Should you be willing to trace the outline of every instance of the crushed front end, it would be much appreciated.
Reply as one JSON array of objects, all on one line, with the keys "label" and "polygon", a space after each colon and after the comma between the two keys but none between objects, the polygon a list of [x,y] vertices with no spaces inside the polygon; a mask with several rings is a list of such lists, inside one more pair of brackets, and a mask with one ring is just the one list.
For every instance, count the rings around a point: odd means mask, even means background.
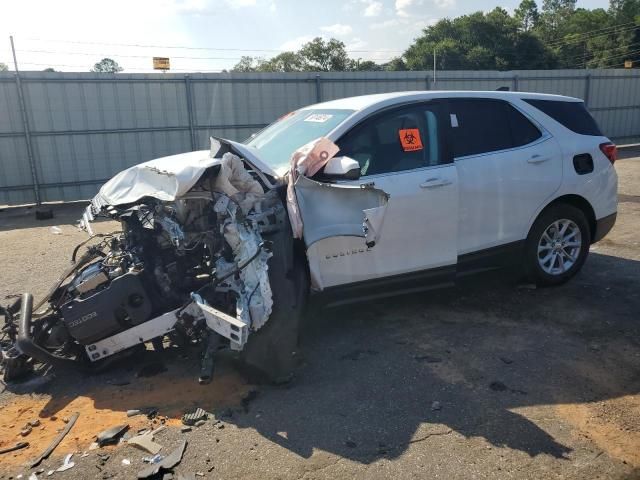
[{"label": "crushed front end", "polygon": [[[267,188],[256,173],[237,155],[229,151],[221,155],[197,152],[147,162],[120,173],[105,185],[87,208],[79,224],[91,236],[74,250],[71,265],[61,276],[47,296],[34,305],[31,295],[26,294],[13,305],[0,311],[5,317],[5,330],[8,340],[2,345],[5,380],[11,380],[25,373],[35,361],[56,366],[72,365],[90,369],[102,366],[149,341],[159,350],[167,339],[179,345],[201,345],[203,353],[200,380],[206,383],[212,376],[215,352],[225,345],[236,351],[243,350],[251,335],[264,327],[271,317],[274,305],[269,266],[273,261],[272,244],[266,237],[290,237],[287,215],[279,188]],[[92,223],[101,217],[119,222],[120,228],[109,234],[93,234]]]}]

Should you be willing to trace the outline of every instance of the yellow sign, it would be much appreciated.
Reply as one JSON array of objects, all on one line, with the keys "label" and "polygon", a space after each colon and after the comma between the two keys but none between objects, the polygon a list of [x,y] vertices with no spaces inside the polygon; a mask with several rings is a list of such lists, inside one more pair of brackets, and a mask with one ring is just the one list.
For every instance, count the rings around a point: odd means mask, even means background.
[{"label": "yellow sign", "polygon": [[166,57],[153,57],[153,68],[156,70],[169,70],[170,68],[170,59]]},{"label": "yellow sign", "polygon": [[626,60],[624,63],[624,68],[633,68],[633,63],[635,63],[631,60]]}]

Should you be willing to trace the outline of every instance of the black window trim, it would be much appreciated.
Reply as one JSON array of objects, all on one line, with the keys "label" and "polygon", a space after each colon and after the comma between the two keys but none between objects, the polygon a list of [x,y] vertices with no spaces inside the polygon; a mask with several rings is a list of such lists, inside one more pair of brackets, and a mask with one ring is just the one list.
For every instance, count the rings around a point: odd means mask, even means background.
[{"label": "black window trim", "polygon": [[[514,108],[535,126],[540,131],[541,136],[532,142],[520,146],[468,155],[457,157],[453,157],[453,161],[457,161],[490,155],[515,151],[530,147],[548,140],[553,136],[550,133],[542,124],[517,105],[507,100],[498,98],[469,96],[467,97],[446,97],[446,102],[447,118],[451,111],[449,107],[450,101],[461,100],[485,100],[505,103]],[[447,136],[448,150],[453,153],[452,127],[449,120],[445,128],[448,132]]]},{"label": "black window trim", "polygon": [[[414,169],[380,173],[362,176],[360,180],[385,176],[404,174],[412,172],[445,167],[453,164],[454,160],[448,139],[448,109],[445,98],[435,98],[426,100],[422,99],[393,104],[377,110],[364,117],[342,134],[334,143],[338,144],[342,139],[349,135],[355,130],[363,126],[367,122],[384,115],[409,108],[414,108],[436,104],[441,104],[442,106],[439,119],[438,138],[441,148],[441,161],[436,165],[430,165],[419,167]],[[339,156],[340,152],[336,155]]]}]

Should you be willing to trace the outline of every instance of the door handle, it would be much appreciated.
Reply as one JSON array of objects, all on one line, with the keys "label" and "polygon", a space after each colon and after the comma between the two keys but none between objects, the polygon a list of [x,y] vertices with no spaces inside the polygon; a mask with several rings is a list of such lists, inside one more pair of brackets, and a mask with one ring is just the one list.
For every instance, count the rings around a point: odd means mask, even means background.
[{"label": "door handle", "polygon": [[449,179],[437,178],[431,178],[420,184],[421,189],[422,188],[434,188],[449,185],[452,183]]},{"label": "door handle", "polygon": [[529,163],[533,164],[537,164],[545,162],[551,159],[549,158],[551,157],[544,157],[538,154],[534,154],[526,161]]}]

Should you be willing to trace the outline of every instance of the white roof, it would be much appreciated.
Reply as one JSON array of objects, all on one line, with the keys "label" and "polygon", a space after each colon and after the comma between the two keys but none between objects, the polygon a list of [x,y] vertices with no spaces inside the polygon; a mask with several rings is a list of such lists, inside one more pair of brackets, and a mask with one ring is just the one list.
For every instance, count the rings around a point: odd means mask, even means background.
[{"label": "white roof", "polygon": [[378,104],[390,105],[406,101],[448,97],[482,98],[513,99],[518,98],[550,100],[581,101],[580,99],[558,95],[522,92],[490,91],[407,91],[405,92],[395,92],[351,97],[334,100],[304,107],[304,109],[343,109],[359,111]]}]

